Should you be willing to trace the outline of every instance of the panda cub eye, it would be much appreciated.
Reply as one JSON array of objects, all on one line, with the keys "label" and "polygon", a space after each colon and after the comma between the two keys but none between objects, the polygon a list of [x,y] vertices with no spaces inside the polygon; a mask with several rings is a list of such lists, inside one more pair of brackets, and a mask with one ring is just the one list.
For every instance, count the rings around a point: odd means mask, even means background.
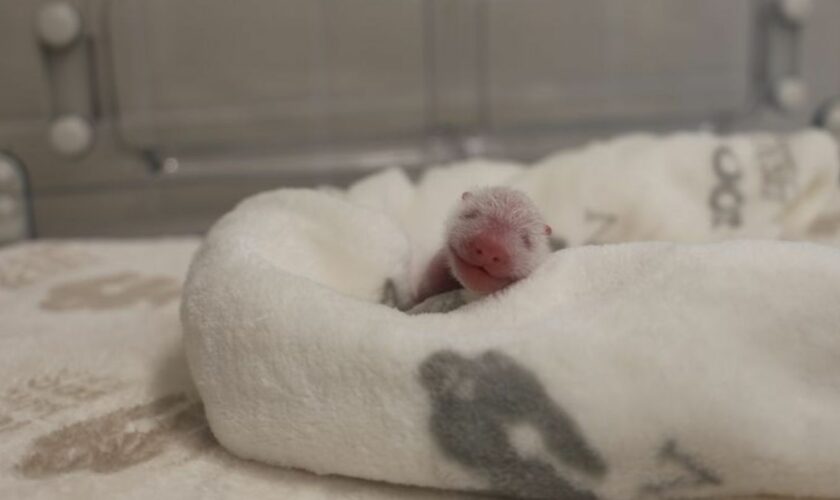
[{"label": "panda cub eye", "polygon": [[531,250],[533,245],[530,236],[526,234],[522,234],[521,237],[523,245],[529,250]]},{"label": "panda cub eye", "polygon": [[465,213],[460,217],[463,219],[469,220],[476,219],[479,215],[479,211],[477,210],[472,210]]}]

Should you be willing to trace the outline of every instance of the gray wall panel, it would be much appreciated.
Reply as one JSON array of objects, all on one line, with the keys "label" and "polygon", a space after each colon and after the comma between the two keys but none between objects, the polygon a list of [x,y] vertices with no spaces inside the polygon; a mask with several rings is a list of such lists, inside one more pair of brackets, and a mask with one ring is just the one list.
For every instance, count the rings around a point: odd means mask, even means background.
[{"label": "gray wall panel", "polygon": [[[768,98],[776,77],[757,82],[753,71],[766,48],[756,43],[757,27],[769,20],[781,27],[775,0],[235,0],[68,0],[83,12],[85,35],[68,50],[43,51],[33,28],[35,9],[47,0],[0,0],[0,149],[19,160],[28,175],[37,227],[44,236],[143,234],[200,230],[241,196],[269,187],[343,182],[374,169],[396,164],[416,166],[476,154],[531,160],[552,150],[630,131],[692,129],[702,124],[723,131],[754,129],[788,130],[808,125],[818,105],[840,94],[840,0],[814,0],[812,14],[801,27],[800,69],[810,94],[803,108],[781,110]],[[93,136],[92,148],[74,156],[59,153],[48,140],[51,122],[59,113],[75,113],[90,120]],[[758,6],[772,16],[756,16]]]},{"label": "gray wall panel", "polygon": [[744,111],[747,105],[750,79],[750,3],[727,0],[708,0],[701,2],[679,2],[664,0],[650,0],[643,2],[619,2],[604,0],[531,0],[524,9],[522,2],[489,2],[487,37],[487,80],[491,121],[496,128],[571,123],[577,120],[619,120],[627,117],[644,118],[694,115],[700,119],[722,111]]},{"label": "gray wall panel", "polygon": [[424,123],[423,39],[421,1],[349,0],[338,2],[295,0],[178,0],[115,0],[110,21],[114,47],[113,54],[122,134],[131,145],[173,150],[261,144],[283,146],[422,132]]},{"label": "gray wall panel", "polygon": [[49,112],[49,89],[45,71],[35,30],[35,13],[41,2],[31,1],[7,1],[5,5],[0,5],[0,129],[24,122],[43,119]]}]

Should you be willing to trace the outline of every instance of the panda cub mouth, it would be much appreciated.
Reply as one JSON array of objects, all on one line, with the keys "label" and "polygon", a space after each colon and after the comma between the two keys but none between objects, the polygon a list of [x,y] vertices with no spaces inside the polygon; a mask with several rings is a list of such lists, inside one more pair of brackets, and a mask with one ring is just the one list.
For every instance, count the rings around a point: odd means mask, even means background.
[{"label": "panda cub mouth", "polygon": [[461,256],[454,246],[450,245],[449,249],[453,259],[452,266],[452,272],[469,284],[476,290],[490,292],[500,289],[516,280],[508,276],[496,276],[483,266],[473,264]]}]

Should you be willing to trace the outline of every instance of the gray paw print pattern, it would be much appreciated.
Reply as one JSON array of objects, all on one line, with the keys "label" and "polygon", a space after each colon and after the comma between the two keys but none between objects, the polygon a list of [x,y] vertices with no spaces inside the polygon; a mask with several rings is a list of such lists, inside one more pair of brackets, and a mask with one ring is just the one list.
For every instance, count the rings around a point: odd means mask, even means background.
[{"label": "gray paw print pattern", "polygon": [[[471,360],[449,349],[433,353],[420,366],[420,381],[431,399],[430,429],[434,440],[447,457],[473,471],[485,480],[493,492],[522,498],[578,500],[597,500],[598,496],[587,488],[602,484],[609,471],[607,464],[598,451],[593,448],[569,414],[550,397],[534,374],[503,353],[490,350]],[[665,437],[662,444],[655,452],[657,460],[652,477],[640,478],[637,498],[675,498],[702,492],[706,495],[724,483],[720,475],[702,462],[699,456],[683,449],[675,439]],[[513,434],[522,425],[535,430],[549,456],[541,457],[518,451]]]},{"label": "gray paw print pattern", "polygon": [[487,480],[492,490],[499,493],[528,498],[561,498],[569,500],[593,500],[597,498],[592,492],[580,489],[563,477],[549,461],[523,456],[518,452],[510,437],[513,426],[528,425],[538,432],[547,450],[564,466],[590,479],[600,479],[607,474],[607,465],[598,453],[588,444],[573,420],[562,408],[553,402],[535,376],[508,356],[497,351],[489,351],[474,359],[468,359],[453,351],[444,350],[433,354],[423,362],[420,368],[420,381],[432,399],[431,431],[436,442],[448,457],[473,470]]}]

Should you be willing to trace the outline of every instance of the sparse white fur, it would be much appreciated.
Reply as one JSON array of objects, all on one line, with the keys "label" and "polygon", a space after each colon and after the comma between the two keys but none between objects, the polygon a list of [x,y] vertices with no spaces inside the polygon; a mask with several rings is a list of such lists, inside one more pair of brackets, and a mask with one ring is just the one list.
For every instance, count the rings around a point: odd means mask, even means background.
[{"label": "sparse white fur", "polygon": [[[512,278],[520,279],[526,277],[538,267],[550,253],[550,248],[544,219],[533,201],[523,192],[502,186],[492,186],[473,190],[450,216],[447,222],[447,242],[458,247],[472,236],[485,229],[490,224],[498,224],[506,238],[506,247],[511,250],[513,259]],[[531,241],[531,249],[526,246],[523,235]],[[475,213],[476,217],[465,217]]]}]

